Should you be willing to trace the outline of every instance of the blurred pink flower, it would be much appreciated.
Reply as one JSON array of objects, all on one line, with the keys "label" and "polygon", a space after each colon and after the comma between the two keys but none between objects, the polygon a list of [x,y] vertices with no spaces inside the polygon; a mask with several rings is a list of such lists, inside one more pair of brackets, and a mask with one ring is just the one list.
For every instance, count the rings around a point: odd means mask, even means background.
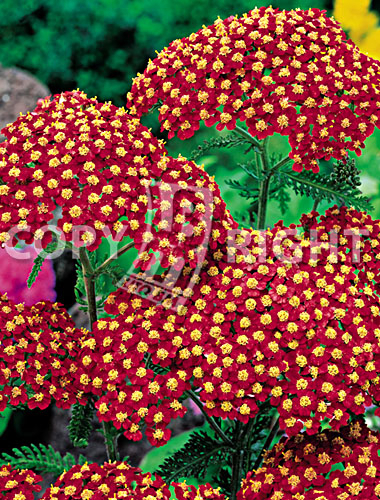
[{"label": "blurred pink flower", "polygon": [[0,251],[0,289],[1,293],[7,292],[9,298],[17,302],[24,302],[29,306],[41,300],[45,300],[56,301],[56,293],[54,289],[55,283],[55,276],[51,260],[47,259],[45,260],[34,284],[30,290],[27,286],[27,279],[32,269],[37,253],[33,247],[21,249],[12,249],[12,256],[5,251]]},{"label": "blurred pink flower", "polygon": [[193,400],[189,399],[189,404],[190,408],[192,411],[194,415],[200,415],[202,413],[198,406],[195,404]]}]

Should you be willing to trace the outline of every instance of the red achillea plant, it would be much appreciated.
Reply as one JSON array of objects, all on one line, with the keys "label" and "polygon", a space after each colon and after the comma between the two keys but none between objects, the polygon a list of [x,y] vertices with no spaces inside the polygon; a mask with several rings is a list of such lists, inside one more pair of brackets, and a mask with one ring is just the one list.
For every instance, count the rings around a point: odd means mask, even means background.
[{"label": "red achillea plant", "polygon": [[[164,444],[169,436],[163,430],[177,411],[184,412],[177,400],[187,391],[204,404],[204,409],[209,416],[236,419],[245,423],[256,416],[265,401],[278,408],[280,427],[290,435],[296,434],[305,426],[309,434],[318,432],[322,421],[327,418],[335,429],[347,424],[350,414],[363,414],[366,407],[379,402],[380,332],[378,321],[380,310],[378,283],[380,268],[380,223],[363,212],[334,207],[321,216],[314,212],[302,218],[300,226],[287,228],[280,223],[265,233],[243,230],[236,238],[233,262],[226,262],[227,256],[219,249],[212,253],[199,275],[185,274],[176,281],[173,291],[178,295],[157,304],[134,295],[136,284],[128,284],[109,296],[104,309],[116,319],[97,323],[93,339],[89,340],[81,358],[82,367],[77,372],[85,382],[81,389],[103,395],[97,404],[102,419],[116,422],[124,427],[129,435],[131,427],[139,431],[136,418],[148,415],[149,426],[156,424],[156,443]],[[166,369],[165,375],[154,376],[154,366]],[[160,406],[155,406],[166,397],[170,400]],[[157,286],[157,302],[163,291]],[[151,370],[144,369],[148,357]],[[187,297],[183,304],[177,297]]]},{"label": "red achillea plant", "polygon": [[[91,338],[84,341],[76,362],[78,369],[75,376],[82,391],[99,397],[95,403],[99,420],[103,422],[113,422],[116,428],[121,430],[128,439],[136,441],[142,439],[143,423],[146,427],[145,434],[154,446],[164,445],[170,437],[171,433],[167,426],[172,419],[184,415],[186,408],[179,400],[190,385],[184,381],[187,375],[183,370],[171,371],[158,376],[147,364],[147,356],[152,356],[152,360],[156,367],[168,365],[167,361],[163,358],[165,350],[161,346],[162,356],[157,350],[160,339],[170,349],[176,351],[176,341],[172,331],[167,328],[168,333],[166,344],[159,334],[159,326],[155,320],[154,306],[150,308],[151,315],[145,319],[145,326],[150,329],[150,337],[140,325],[142,321],[137,317],[121,315],[114,319],[102,319],[95,322]],[[141,302],[141,298],[131,297],[133,305]]]},{"label": "red achillea plant", "polygon": [[[258,412],[258,402],[267,400],[279,374],[285,371],[286,364],[275,359],[269,360],[265,370],[259,372],[256,368],[262,366],[261,357],[252,359],[255,341],[250,341],[247,335],[251,324],[249,316],[256,303],[255,297],[262,295],[268,280],[259,273],[251,274],[246,265],[230,265],[216,261],[212,261],[201,271],[193,290],[188,276],[184,276],[175,283],[174,293],[187,298],[185,303],[176,305],[174,298],[168,298],[157,304],[134,294],[134,284],[129,284],[110,295],[105,304],[106,312],[115,316],[114,320],[100,320],[94,325],[94,339],[90,339],[81,353],[82,366],[75,374],[86,383],[80,386],[82,390],[100,394],[100,390],[105,391],[96,405],[101,419],[116,422],[117,427],[122,425],[130,438],[131,420],[126,418],[132,415],[132,422],[144,417],[149,430],[150,440],[154,439],[156,445],[165,443],[171,434],[163,431],[173,416],[185,413],[185,408],[177,401],[186,394],[191,394],[210,416],[237,419],[245,423]],[[156,299],[160,302],[161,290],[158,286]],[[197,391],[197,395],[189,391],[192,387]],[[154,376],[155,369],[163,373]],[[149,358],[148,371],[145,364]]]},{"label": "red achillea plant", "polygon": [[29,470],[18,470],[8,466],[2,466],[0,469],[0,498],[7,500],[34,500],[34,492],[38,492],[42,489],[38,483],[42,481],[42,477]]},{"label": "red achillea plant", "polygon": [[304,168],[319,171],[318,159],[345,158],[347,149],[359,154],[366,138],[371,135],[379,119],[379,63],[363,54],[346,36],[338,23],[317,9],[288,11],[280,11],[271,7],[257,8],[242,16],[216,20],[214,24],[204,28],[186,38],[174,41],[149,63],[144,73],[135,78],[127,103],[131,113],[140,116],[159,103],[159,117],[163,129],[169,132],[169,138],[176,134],[183,140],[192,136],[202,121],[209,127],[217,123],[217,129],[234,129],[238,121],[247,123],[249,134],[261,140],[276,133],[289,137],[294,170],[300,171]]},{"label": "red achillea plant", "polygon": [[[360,209],[368,210],[368,200],[361,195],[359,173],[346,151],[359,152],[379,120],[379,64],[361,53],[345,36],[337,23],[318,10],[284,12],[261,7],[240,18],[228,18],[170,45],[135,81],[127,102],[131,113],[88,97],[78,90],[43,100],[34,111],[5,128],[6,142],[0,147],[0,240],[4,246],[41,241],[47,255],[52,251],[51,233],[57,226],[62,242],[58,247],[74,249],[81,265],[77,267],[76,297],[89,316],[91,332],[78,330],[60,305],[42,302],[29,307],[0,299],[0,410],[7,405],[46,408],[53,400],[64,409],[74,405],[68,432],[74,446],[87,445],[92,429],[94,408],[102,427],[109,464],[81,464],[64,473],[42,498],[52,500],[94,500],[135,497],[168,500],[172,480],[209,474],[220,492],[209,485],[188,488],[185,483],[174,484],[178,498],[236,498],[243,476],[259,468],[257,478],[249,474],[240,495],[265,495],[253,498],[320,500],[378,497],[378,437],[355,421],[380,401],[380,223]],[[253,159],[242,166],[250,178],[249,186],[230,181],[251,202],[249,220],[255,228],[238,230],[221,197],[217,183],[202,168],[182,157],[171,158],[162,144],[136,118],[158,103],[164,129],[185,139],[203,122],[236,131],[241,137],[230,135],[209,141],[204,148],[249,144]],[[185,413],[186,399],[191,398],[205,418],[205,428],[194,431],[184,447],[165,459],[156,478],[119,461],[117,442],[121,434],[134,441],[146,436],[155,447],[166,443],[170,436],[170,420]],[[265,222],[269,197],[286,204],[288,187],[315,200],[313,211],[288,228],[280,221],[269,229]],[[37,463],[38,470],[61,472],[75,463],[73,455],[62,459],[49,447],[15,449],[15,456],[1,456],[15,466]],[[288,136],[292,151],[280,160],[268,147],[268,137],[275,132]],[[139,252],[134,271],[115,266],[113,261],[134,245]],[[114,246],[129,237],[108,259],[96,249],[105,236]],[[270,449],[280,427],[289,437],[265,456],[265,466],[259,470],[264,450]],[[320,200],[336,205],[322,216],[315,211]],[[333,168],[327,162],[318,174],[319,159],[342,158]],[[28,282],[34,281],[44,257],[38,256]],[[236,125],[238,120],[246,123],[246,130]]]},{"label": "red achillea plant", "polygon": [[370,431],[361,419],[344,428],[339,432],[329,430],[311,437],[304,434],[300,434],[290,439],[283,438],[272,450],[266,453],[263,464],[257,471],[249,472],[247,476],[243,481],[237,496],[238,500],[265,500],[269,499],[294,500],[330,500],[334,499],[343,500],[356,498],[372,500],[380,498],[380,465],[379,450],[380,446],[379,433]]},{"label": "red achillea plant", "polygon": [[[40,102],[34,112],[23,115],[3,130],[7,140],[1,147],[0,174],[4,185],[0,186],[0,241],[15,245],[17,238],[28,243],[41,240],[44,247],[51,240],[51,227],[46,226],[52,220],[57,207],[61,207],[57,225],[65,242],[73,240],[74,246],[86,246],[88,250],[96,250],[103,237],[111,236],[118,241],[127,236],[132,237],[140,253],[140,264],[147,269],[155,256],[149,250],[158,251],[163,255],[161,266],[181,265],[183,257],[194,260],[194,251],[214,230],[217,238],[221,238],[234,223],[221,200],[218,187],[202,168],[182,157],[175,159],[168,156],[162,142],[156,139],[149,130],[124,110],[109,103],[99,103],[80,91],[57,94],[52,101],[45,99]],[[150,210],[152,220],[150,224],[147,215]]]},{"label": "red achillea plant", "polygon": [[304,424],[310,434],[318,431],[321,420],[328,418],[332,427],[337,428],[346,424],[351,414],[362,414],[373,401],[380,402],[378,382],[380,363],[379,325],[380,305],[378,290],[380,266],[380,223],[364,212],[334,207],[321,216],[314,212],[301,218],[302,236],[297,235],[296,227],[291,230],[276,224],[269,247],[274,249],[274,261],[266,263],[268,275],[273,276],[268,295],[273,302],[263,310],[255,311],[252,316],[253,336],[260,336],[260,349],[264,353],[263,367],[273,359],[286,362],[286,369],[272,391],[271,405],[278,406],[280,425],[290,435],[298,433]]},{"label": "red achillea plant", "polygon": [[86,332],[76,328],[72,319],[59,303],[40,302],[30,306],[15,303],[7,299],[6,295],[1,295],[0,300],[0,327],[2,334],[0,346],[0,411],[4,410],[7,405],[16,406],[25,404],[31,409],[35,408],[46,409],[54,400],[58,407],[69,409],[81,396],[74,384],[74,374],[77,369],[76,359],[80,351],[80,338],[86,336]]},{"label": "red achillea plant", "polygon": [[85,500],[93,498],[94,500],[123,499],[128,499],[132,498],[138,500],[148,499],[167,500],[170,498],[170,492],[168,487],[164,482],[161,477],[147,473],[143,474],[139,468],[132,467],[124,462],[112,462],[99,465],[95,463],[74,466],[69,470],[64,472],[58,479],[45,493],[42,497],[42,500]]}]

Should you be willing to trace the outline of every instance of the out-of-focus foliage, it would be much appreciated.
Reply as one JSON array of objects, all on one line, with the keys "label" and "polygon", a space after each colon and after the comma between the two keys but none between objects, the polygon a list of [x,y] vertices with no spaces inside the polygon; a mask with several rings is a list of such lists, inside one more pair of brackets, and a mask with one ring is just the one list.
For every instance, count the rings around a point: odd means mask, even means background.
[{"label": "out-of-focus foliage", "polygon": [[371,9],[371,4],[375,7],[375,3],[370,0],[335,0],[333,13],[336,20],[340,22],[343,28],[347,31],[348,35],[362,51],[377,59],[380,59],[380,23],[379,12]]},{"label": "out-of-focus foliage", "polygon": [[[195,2],[191,0],[162,0],[156,3],[149,0],[48,0],[23,0],[16,3],[12,0],[2,0],[0,22],[0,63],[6,66],[16,66],[28,70],[49,86],[54,93],[79,87],[90,95],[96,95],[101,100],[111,100],[117,105],[123,105],[131,80],[137,72],[144,69],[149,58],[155,56],[155,51],[159,50],[176,38],[182,37],[201,28],[202,24],[211,24],[218,16],[223,17],[248,11],[255,6],[268,5],[266,1],[234,0],[199,0]],[[316,4],[311,0],[275,0],[272,5],[282,8],[308,8]]]}]

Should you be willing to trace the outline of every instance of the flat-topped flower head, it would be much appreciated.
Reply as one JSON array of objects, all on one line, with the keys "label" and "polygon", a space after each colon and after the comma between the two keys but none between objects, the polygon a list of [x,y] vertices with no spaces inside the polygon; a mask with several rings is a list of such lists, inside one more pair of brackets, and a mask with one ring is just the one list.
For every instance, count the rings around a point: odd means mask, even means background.
[{"label": "flat-topped flower head", "polygon": [[34,493],[41,491],[41,485],[39,484],[42,480],[42,477],[30,470],[22,470],[14,469],[9,465],[0,466],[0,498],[4,500],[34,500]]},{"label": "flat-topped flower head", "polygon": [[[262,403],[268,401],[279,410],[281,427],[290,435],[298,434],[304,426],[310,434],[318,432],[322,421],[329,420],[332,427],[337,429],[346,424],[352,414],[361,415],[372,403],[379,404],[380,336],[379,324],[380,304],[378,289],[380,266],[380,221],[375,221],[365,212],[334,207],[321,216],[315,212],[303,217],[299,226],[284,227],[281,223],[266,232],[241,230],[236,236],[236,246],[220,247],[210,251],[201,271],[193,275],[189,266],[176,282],[169,297],[160,286],[160,276],[154,277],[155,303],[136,293],[136,284],[130,283],[110,295],[105,306],[106,313],[116,316],[115,333],[111,333],[107,324],[104,335],[99,337],[98,346],[84,364],[91,362],[89,372],[102,368],[101,385],[105,417],[114,420],[117,411],[131,415],[135,406],[129,403],[128,390],[122,389],[128,396],[122,401],[110,398],[109,377],[119,377],[123,385],[129,373],[134,376],[148,358],[151,368],[161,367],[166,375],[158,378],[157,395],[160,401],[164,395],[178,399],[190,385],[197,394],[210,416],[235,419],[245,422],[256,415]],[[147,401],[156,404],[151,395],[144,396],[144,379],[135,378],[143,405]],[[109,360],[118,358],[118,374],[113,373]],[[175,391],[170,393],[165,386],[170,377]],[[147,375],[147,371],[140,370],[141,377]]]},{"label": "flat-topped flower head", "polygon": [[168,500],[170,497],[170,492],[168,487],[160,476],[149,473],[142,473],[141,469],[132,467],[125,462],[109,462],[102,465],[94,463],[73,466],[72,468],[64,472],[50,488],[48,488],[42,497],[42,500],[80,500],[93,498],[97,500],[124,499],[132,498],[136,500],[142,500],[147,499]]},{"label": "flat-topped flower head", "polygon": [[145,71],[134,79],[127,103],[131,113],[139,117],[154,105],[160,104],[159,115],[163,130],[167,131],[170,138],[177,134],[182,140],[191,137],[203,121],[208,127],[217,124],[217,129],[234,129],[239,122],[245,122],[252,136],[263,139],[275,133],[288,136],[294,169],[300,171],[304,168],[318,171],[318,159],[345,159],[348,150],[360,153],[366,139],[378,124],[380,110],[379,81],[379,63],[364,54],[349,40],[337,22],[318,9],[283,11],[269,7],[257,8],[242,16],[216,20],[213,25],[205,27],[185,38],[174,41],[149,63]]},{"label": "flat-topped flower head", "polygon": [[60,304],[48,302],[40,302],[30,306],[15,303],[7,299],[6,295],[1,295],[0,300],[0,327],[2,334],[0,342],[0,386],[2,387],[0,395],[0,411],[4,410],[7,405],[13,406],[26,405],[31,409],[37,408],[45,409],[54,401],[58,407],[69,409],[77,400],[82,400],[83,395],[74,387],[74,374],[77,369],[77,360],[80,350],[80,338],[86,336],[86,332],[76,328],[74,322]]},{"label": "flat-topped flower head", "polygon": [[[173,330],[168,328],[166,339],[159,335],[160,328],[154,306],[143,318],[142,311],[137,310],[138,299],[132,300],[131,312],[124,310],[125,314],[114,318],[101,319],[96,322],[90,336],[83,341],[77,360],[78,369],[75,374],[76,386],[85,394],[93,394],[96,398],[95,405],[99,421],[112,422],[116,428],[121,430],[129,440],[137,441],[143,438],[142,430],[145,426],[145,434],[153,446],[165,445],[172,433],[167,427],[171,420],[184,415],[187,409],[179,400],[190,387],[183,370],[171,368],[171,359],[177,351],[179,337],[173,338]],[[153,367],[158,369],[159,374],[154,373]],[[152,362],[147,361],[152,357]]]},{"label": "flat-topped flower head", "polygon": [[265,500],[269,499],[288,500],[346,500],[356,498],[372,500],[380,498],[380,433],[370,431],[361,419],[346,427],[342,428],[340,432],[329,430],[313,436],[301,434],[289,439],[284,438],[269,451],[265,456],[263,465],[256,471],[249,472],[247,476],[242,482],[242,486],[237,496],[238,500]]},{"label": "flat-topped flower head", "polygon": [[[147,500],[168,500],[172,497],[168,486],[158,474],[143,473],[140,468],[130,466],[127,462],[115,461],[100,465],[95,463],[76,465],[64,472],[50,488],[42,495],[42,500],[86,500],[92,498],[98,500],[119,500],[124,499]],[[209,484],[201,485],[197,488],[187,485],[183,483],[171,483],[175,490],[177,500],[187,499],[192,500],[224,500],[225,496]]]},{"label": "flat-topped flower head", "polygon": [[19,117],[14,123],[7,126],[3,132],[7,140],[0,148],[0,242],[14,245],[19,238],[29,243],[41,239],[44,247],[51,237],[52,228],[47,224],[57,225],[62,239],[70,241],[77,247],[86,245],[89,250],[97,249],[103,237],[109,236],[118,241],[125,237],[134,239],[145,267],[151,262],[153,250],[160,252],[172,265],[179,259],[187,257],[187,252],[202,243],[207,244],[210,231],[219,228],[221,233],[227,230],[232,220],[221,199],[217,185],[202,168],[182,157],[175,159],[168,156],[162,141],[156,139],[151,132],[122,108],[118,108],[110,103],[100,103],[80,91],[58,94],[51,101],[47,98],[39,103],[33,112]]},{"label": "flat-topped flower head", "polygon": [[[82,351],[82,370],[89,375],[87,381],[87,391],[95,392],[92,386],[99,384],[103,392],[99,403],[104,403],[101,409],[107,419],[115,421],[121,418],[128,432],[131,423],[127,420],[135,411],[141,416],[148,415],[152,420],[147,422],[149,430],[156,423],[155,429],[166,426],[171,418],[181,415],[186,410],[177,403],[189,388],[193,388],[211,416],[235,419],[246,422],[258,413],[258,404],[270,397],[270,391],[276,384],[277,378],[286,368],[286,363],[272,358],[264,367],[263,356],[259,351],[259,337],[252,338],[249,331],[253,326],[249,318],[250,311],[267,303],[267,297],[260,300],[268,283],[273,277],[260,272],[252,272],[248,264],[232,265],[222,260],[213,259],[212,255],[220,259],[221,248],[218,248],[205,263],[200,272],[194,275],[189,265],[182,277],[176,278],[172,293],[168,296],[160,286],[160,276],[155,276],[153,281],[155,304],[149,299],[136,294],[135,283],[128,284],[110,295],[106,302],[105,311],[116,318],[108,323],[100,322],[104,324],[104,332],[92,346],[92,352]],[[156,376],[149,384],[155,370],[163,375]],[[131,395],[139,400],[130,401]],[[163,410],[154,406],[162,405]],[[163,413],[157,416],[158,409]],[[167,438],[162,432],[162,439]]]}]

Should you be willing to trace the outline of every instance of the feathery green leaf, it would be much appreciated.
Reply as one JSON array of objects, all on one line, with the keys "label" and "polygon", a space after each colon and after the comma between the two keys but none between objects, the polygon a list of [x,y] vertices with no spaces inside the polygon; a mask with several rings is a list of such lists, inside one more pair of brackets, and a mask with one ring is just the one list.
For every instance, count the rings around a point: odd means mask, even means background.
[{"label": "feathery green leaf", "polygon": [[45,260],[49,254],[51,254],[57,250],[64,248],[64,243],[59,241],[53,241],[47,245],[45,249],[41,251],[35,259],[34,264],[30,273],[27,280],[27,285],[30,289],[35,282]]},{"label": "feathery green leaf", "polygon": [[22,469],[30,469],[40,473],[50,473],[57,477],[66,470],[70,469],[73,465],[86,463],[86,458],[82,455],[80,455],[77,461],[72,454],[68,453],[64,455],[53,449],[51,445],[46,446],[42,444],[37,445],[33,444],[30,446],[23,446],[20,448],[13,448],[13,454],[3,453],[0,457],[0,466],[8,464],[15,468]]},{"label": "feathery green leaf", "polygon": [[75,447],[88,447],[88,440],[91,434],[93,427],[92,421],[94,410],[94,405],[92,400],[89,400],[86,405],[75,403],[72,408],[72,414],[68,428],[69,432],[69,436],[72,443]]}]

